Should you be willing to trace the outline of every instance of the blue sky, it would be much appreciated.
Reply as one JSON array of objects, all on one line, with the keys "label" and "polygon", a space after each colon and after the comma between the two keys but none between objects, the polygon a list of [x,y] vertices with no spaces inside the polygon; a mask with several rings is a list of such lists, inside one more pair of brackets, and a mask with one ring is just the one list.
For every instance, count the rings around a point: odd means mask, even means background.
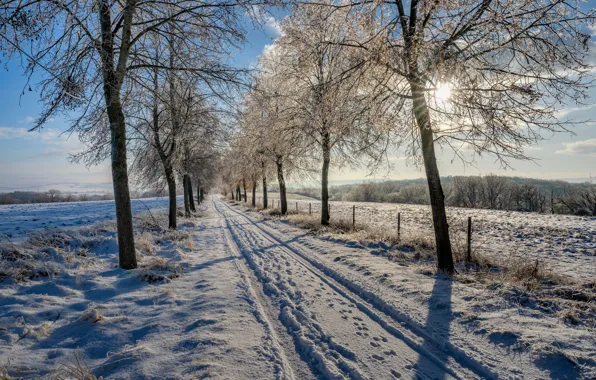
[{"label": "blue sky", "polygon": [[[27,82],[17,62],[2,62],[0,74],[0,192],[19,190],[45,191],[50,188],[57,188],[63,191],[82,192],[111,192],[111,176],[108,162],[89,168],[82,164],[69,163],[67,156],[80,150],[84,148],[75,135],[69,136],[61,133],[68,129],[68,120],[59,118],[52,119],[41,132],[27,132],[42,108],[38,103],[39,93],[33,84],[31,93],[25,86]],[[537,162],[513,162],[514,170],[503,171],[490,155],[479,160],[473,165],[464,165],[457,160],[453,160],[449,151],[439,152],[439,166],[441,175],[475,175],[492,173],[550,179],[587,180],[592,173],[596,178],[596,122],[574,129],[576,135],[562,134],[556,135],[527,151]],[[381,172],[369,177],[365,170],[334,170],[331,174],[332,183],[377,179],[421,178],[425,173],[418,168],[408,165],[402,157],[391,157],[394,167],[390,172]],[[279,33],[275,19],[270,18],[262,30],[253,30],[249,33],[246,46],[233,57],[238,66],[254,65],[262,51]],[[565,117],[596,121],[596,107],[590,106],[583,108],[567,108]],[[596,102],[596,89],[592,89],[589,104]],[[32,83],[39,79],[34,77]]]}]

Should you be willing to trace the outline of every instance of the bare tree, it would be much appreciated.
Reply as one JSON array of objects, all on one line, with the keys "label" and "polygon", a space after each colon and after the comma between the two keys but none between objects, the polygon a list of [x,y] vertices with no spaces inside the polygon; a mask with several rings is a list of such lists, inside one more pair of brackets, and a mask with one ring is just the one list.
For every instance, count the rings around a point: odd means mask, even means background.
[{"label": "bare tree", "polygon": [[[0,5],[1,49],[11,55],[20,54],[26,63],[25,69],[29,75],[41,69],[46,74],[41,84],[42,100],[46,106],[37,122],[36,128],[41,126],[56,113],[78,109],[81,115],[73,123],[73,128],[87,131],[90,135],[89,139],[98,141],[100,145],[96,150],[110,148],[117,221],[120,267],[127,269],[136,268],[136,262],[128,179],[126,122],[122,102],[134,83],[129,80],[131,72],[151,66],[178,71],[190,70],[204,79],[228,79],[230,73],[215,59],[209,67],[194,68],[180,59],[173,68],[168,60],[157,64],[147,62],[148,50],[145,45],[151,35],[166,36],[173,34],[184,35],[184,44],[178,45],[175,53],[188,57],[226,50],[243,39],[241,20],[244,16],[242,8],[251,4],[234,0],[209,3],[197,1],[173,2],[148,2],[129,0],[123,2],[95,1],[35,1],[1,0]],[[109,140],[97,130],[109,131]]]},{"label": "bare tree", "polygon": [[49,189],[47,193],[49,198],[49,202],[57,202],[60,196],[60,191],[56,189]]},{"label": "bare tree", "polygon": [[372,91],[363,75],[365,62],[358,49],[349,47],[349,43],[360,38],[363,34],[362,19],[351,19],[348,12],[315,5],[301,5],[294,8],[292,14],[282,24],[282,36],[278,38],[269,53],[261,58],[261,62],[275,77],[278,98],[283,96],[286,106],[284,111],[293,122],[288,124],[288,129],[299,129],[303,135],[311,141],[309,145],[313,147],[311,156],[318,161],[321,169],[321,223],[325,225],[329,223],[328,203],[329,199],[329,171],[331,166],[342,167],[346,165],[361,166],[366,155],[374,161],[381,161],[387,148],[387,130],[382,128],[382,118],[372,119],[372,115],[379,116],[372,109],[385,105],[378,96],[365,96]]},{"label": "bare tree", "polygon": [[588,24],[594,21],[594,11],[584,11],[574,2],[563,0],[496,0],[440,2],[397,0],[391,3],[379,2],[356,2],[338,5],[340,9],[347,8],[374,16],[376,21],[369,24],[375,32],[364,48],[379,66],[386,69],[389,78],[384,81],[392,88],[394,96],[403,100],[400,120],[414,126],[411,154],[422,156],[429,189],[435,234],[439,270],[450,273],[454,271],[444,198],[434,146],[438,144],[452,148],[455,155],[468,163],[477,154],[493,154],[506,167],[511,159],[528,159],[523,148],[540,140],[543,132],[565,131],[572,125],[569,120],[557,118],[557,111],[563,102],[581,103],[590,84],[588,57],[589,36],[586,32]]}]

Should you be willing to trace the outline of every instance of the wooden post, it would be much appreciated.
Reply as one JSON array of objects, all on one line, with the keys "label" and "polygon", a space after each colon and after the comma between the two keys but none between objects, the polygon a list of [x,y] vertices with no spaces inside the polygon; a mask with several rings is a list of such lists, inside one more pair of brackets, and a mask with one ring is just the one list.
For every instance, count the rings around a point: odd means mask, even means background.
[{"label": "wooden post", "polygon": [[353,222],[352,224],[354,228],[355,226],[355,205],[353,205]]},{"label": "wooden post", "polygon": [[298,202],[296,202],[296,211],[298,211]]},{"label": "wooden post", "polygon": [[467,234],[467,259],[465,259],[469,262],[471,262],[471,249],[472,229],[472,218],[470,217],[468,217]]},{"label": "wooden post", "polygon": [[397,231],[398,239],[400,238],[401,228],[401,216],[400,212],[398,212],[397,219]]},{"label": "wooden post", "polygon": [[311,209],[311,203],[309,203],[309,215],[311,215],[312,214]]},{"label": "wooden post", "polygon": [[330,219],[330,203],[328,203],[328,215]]}]

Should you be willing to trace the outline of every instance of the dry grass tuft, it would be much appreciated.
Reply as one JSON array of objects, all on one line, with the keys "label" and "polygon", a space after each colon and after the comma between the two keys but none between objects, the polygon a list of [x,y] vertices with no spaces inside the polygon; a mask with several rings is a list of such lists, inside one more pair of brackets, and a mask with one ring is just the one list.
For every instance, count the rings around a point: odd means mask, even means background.
[{"label": "dry grass tuft", "polygon": [[55,380],[69,380],[73,379],[80,380],[102,380],[101,375],[99,378],[92,374],[88,365],[79,350],[77,348],[72,357],[67,362],[59,364],[51,372],[48,379]]},{"label": "dry grass tuft", "polygon": [[178,264],[160,257],[155,257],[141,264],[137,270],[138,276],[141,279],[150,283],[161,282],[169,282],[173,279],[180,277],[182,270],[181,266]]},{"label": "dry grass tuft", "polygon": [[143,232],[135,235],[135,245],[138,250],[144,255],[149,255],[154,256],[155,254],[153,243],[153,235],[148,232]]}]

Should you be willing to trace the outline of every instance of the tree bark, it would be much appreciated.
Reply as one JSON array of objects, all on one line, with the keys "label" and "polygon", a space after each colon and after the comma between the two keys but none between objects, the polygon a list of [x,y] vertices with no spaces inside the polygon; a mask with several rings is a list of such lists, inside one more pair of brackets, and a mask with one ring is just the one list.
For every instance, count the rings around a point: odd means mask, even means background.
[{"label": "tree bark", "polygon": [[190,205],[189,201],[188,180],[188,174],[184,174],[183,179],[183,185],[184,199],[185,217],[190,217]]},{"label": "tree bark", "polygon": [[281,214],[287,214],[287,205],[286,188],[285,181],[283,173],[283,159],[279,155],[276,159],[277,171],[278,180],[280,191]]},{"label": "tree bark", "polygon": [[413,98],[413,106],[414,114],[421,136],[421,144],[431,204],[436,244],[438,264],[438,270],[450,274],[454,272],[454,267],[446,214],[445,205],[445,199],[441,183],[434,147],[434,137],[430,122],[430,118],[428,106],[425,96],[423,81],[416,79],[414,80],[409,80]]},{"label": "tree bark", "polygon": [[126,63],[130,49],[130,31],[132,23],[133,7],[125,11],[123,19],[122,44],[117,68],[114,64],[115,57],[114,50],[114,37],[112,31],[110,6],[107,1],[102,1],[98,6],[101,32],[101,55],[104,97],[110,126],[111,140],[111,167],[116,211],[119,257],[119,266],[124,269],[133,269],[137,267],[136,253],[134,245],[134,239],[132,215],[128,180],[126,134],[126,128],[125,119],[120,98],[120,91]]},{"label": "tree bark", "polygon": [[199,206],[202,202],[201,197],[201,192],[200,194],[201,188],[200,180],[197,180],[197,203]]},{"label": "tree bark", "polygon": [[255,207],[256,205],[256,181],[253,181],[252,186],[252,206]]},{"label": "tree bark", "polygon": [[165,166],[165,172],[168,185],[169,203],[169,229],[177,229],[177,211],[176,188],[176,183],[174,174],[172,169],[170,165]]},{"label": "tree bark", "polygon": [[246,204],[247,200],[247,194],[246,183],[245,179],[242,180],[243,188],[244,201]]},{"label": "tree bark", "polygon": [[329,212],[329,201],[328,182],[328,178],[330,162],[330,137],[328,133],[324,133],[322,143],[323,158],[322,175],[321,208],[321,225],[328,225],[330,217]]},{"label": "tree bark", "polygon": [[190,176],[190,175],[187,176],[188,186],[187,184],[189,195],[189,203],[190,209],[192,212],[196,212],[195,204],[194,201],[194,197],[192,187],[192,180]]},{"label": "tree bark", "polygon": [[267,209],[266,208],[268,207],[267,188],[267,180],[265,170],[265,165],[264,161],[261,162],[262,166],[262,172],[263,192],[263,208]]}]

